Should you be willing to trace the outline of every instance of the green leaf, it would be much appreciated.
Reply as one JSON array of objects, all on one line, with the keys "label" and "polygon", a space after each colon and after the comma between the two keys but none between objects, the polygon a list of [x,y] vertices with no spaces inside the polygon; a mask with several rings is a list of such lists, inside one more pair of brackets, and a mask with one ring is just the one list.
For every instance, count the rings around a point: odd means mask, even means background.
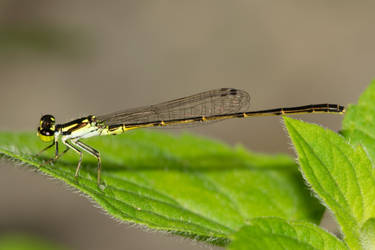
[{"label": "green leaf", "polygon": [[53,243],[39,237],[29,235],[21,233],[5,233],[0,236],[0,250],[52,250],[50,249],[57,250],[61,250],[66,249],[59,246]]},{"label": "green leaf", "polygon": [[355,144],[359,144],[359,143],[365,147],[372,161],[375,162],[375,79],[367,89],[360,97],[357,105],[353,105],[349,106],[348,110],[344,118],[343,123],[343,127],[342,134],[348,139],[350,143]]},{"label": "green leaf", "polygon": [[282,250],[288,249],[299,250],[313,249],[320,250],[334,250],[332,249],[343,250],[348,249],[344,243],[332,235],[312,223],[304,222],[288,222],[279,218],[257,218],[250,221],[249,225],[244,226],[237,232],[232,237],[233,240],[230,249],[235,250],[265,250],[263,249]]},{"label": "green leaf", "polygon": [[[46,146],[33,133],[0,133],[0,154],[20,161],[34,167],[42,172],[62,180],[86,194],[98,203],[110,215],[120,220],[144,225],[153,229],[166,231],[219,244],[228,244],[228,236],[239,229],[249,219],[259,216],[278,216],[289,219],[297,219],[319,222],[324,209],[305,187],[294,160],[285,155],[269,156],[251,153],[240,147],[233,148],[214,141],[189,135],[175,136],[143,130],[139,130],[122,135],[91,138],[84,141],[101,152],[103,166],[102,181],[106,184],[104,189],[98,188],[96,181],[96,159],[85,154],[83,164],[78,180],[73,177],[79,157],[73,152],[69,152],[52,165],[43,165],[42,159],[32,156]],[[45,158],[53,157],[53,150],[51,149]]]},{"label": "green leaf", "polygon": [[375,216],[375,180],[374,171],[371,162],[363,148],[359,146],[354,148],[341,136],[329,130],[316,125],[307,123],[289,118],[284,118],[286,126],[297,151],[300,165],[306,178],[311,186],[334,213],[341,228],[347,243],[352,249],[366,249],[369,247],[361,244],[362,238],[361,229],[368,219]]},{"label": "green leaf", "polygon": [[361,236],[363,243],[363,245],[367,246],[367,249],[373,249],[373,246],[375,246],[375,218],[369,218],[364,224],[361,229]]}]

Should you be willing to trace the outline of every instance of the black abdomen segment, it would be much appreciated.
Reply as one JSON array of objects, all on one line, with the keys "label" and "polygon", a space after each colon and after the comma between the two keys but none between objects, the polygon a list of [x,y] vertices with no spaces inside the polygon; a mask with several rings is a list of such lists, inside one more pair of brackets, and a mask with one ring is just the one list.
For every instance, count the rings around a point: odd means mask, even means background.
[{"label": "black abdomen segment", "polygon": [[[170,125],[185,124],[189,124],[197,122],[204,122],[208,121],[221,120],[233,118],[243,118],[257,116],[267,116],[288,115],[292,115],[310,113],[337,113],[341,114],[345,112],[345,107],[335,104],[315,104],[295,107],[280,108],[265,110],[233,113],[208,116],[200,116],[188,118],[167,120],[161,120],[149,122],[141,123],[125,123],[125,130],[128,129],[147,127],[161,127]],[[124,125],[112,125],[113,128],[118,127]]]}]

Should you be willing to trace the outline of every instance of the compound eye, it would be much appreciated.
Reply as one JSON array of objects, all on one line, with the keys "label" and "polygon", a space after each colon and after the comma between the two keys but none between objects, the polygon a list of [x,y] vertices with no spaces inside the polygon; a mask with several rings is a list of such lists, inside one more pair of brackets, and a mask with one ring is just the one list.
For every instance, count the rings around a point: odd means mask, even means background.
[{"label": "compound eye", "polygon": [[51,115],[46,115],[42,116],[42,117],[40,121],[40,124],[41,130],[52,130],[52,132],[55,128],[55,118]]},{"label": "compound eye", "polygon": [[51,115],[44,115],[40,120],[40,125],[38,128],[38,133],[37,133],[39,137],[42,141],[49,142],[53,140],[54,140],[55,126],[55,118]]},{"label": "compound eye", "polygon": [[41,129],[49,129],[50,128],[52,124],[48,121],[45,121],[43,122],[41,127],[43,128]]}]

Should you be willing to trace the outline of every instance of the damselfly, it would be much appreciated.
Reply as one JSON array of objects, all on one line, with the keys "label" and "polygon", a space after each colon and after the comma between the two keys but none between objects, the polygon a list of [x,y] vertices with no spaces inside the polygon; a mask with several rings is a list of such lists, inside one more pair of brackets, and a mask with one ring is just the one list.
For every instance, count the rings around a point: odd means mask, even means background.
[{"label": "damselfly", "polygon": [[[52,144],[43,149],[39,154],[52,147],[55,146],[55,156],[51,161],[57,160],[62,155],[71,149],[80,156],[75,173],[75,177],[78,177],[83,157],[83,152],[86,152],[97,158],[98,163],[97,170],[97,179],[98,185],[100,185],[101,173],[101,160],[100,153],[95,149],[82,142],[81,139],[95,136],[120,134],[132,129],[139,128],[155,127],[176,126],[204,123],[232,118],[244,118],[258,116],[266,116],[289,115],[309,113],[337,113],[341,114],[345,112],[345,107],[335,104],[315,104],[302,106],[270,109],[257,111],[248,111],[248,107],[250,102],[250,97],[247,92],[231,88],[223,88],[221,89],[211,90],[194,95],[154,105],[122,111],[100,116],[91,115],[62,124],[55,124],[55,118],[51,115],[45,115],[41,117],[40,124],[38,128],[38,135],[42,141],[48,142],[52,142]],[[58,142],[59,138],[67,148],[59,154]]]}]

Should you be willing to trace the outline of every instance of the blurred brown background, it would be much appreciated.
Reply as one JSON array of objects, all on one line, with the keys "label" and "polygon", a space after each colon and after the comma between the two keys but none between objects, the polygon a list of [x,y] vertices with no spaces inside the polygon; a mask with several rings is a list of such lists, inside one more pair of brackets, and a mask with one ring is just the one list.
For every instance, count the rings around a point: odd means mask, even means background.
[{"label": "blurred brown background", "polygon": [[[252,109],[258,109],[329,102],[343,104],[353,103],[375,75],[373,67],[375,58],[374,1],[299,1],[295,0],[277,1],[235,1],[213,0],[167,1],[92,1],[2,0],[0,4],[0,100],[1,130],[36,130],[41,114],[52,113],[62,122],[87,114],[100,114],[130,107],[152,104],[214,88],[233,87],[247,90],[252,95]],[[0,168],[0,233],[14,231],[34,233],[75,249],[202,249],[200,246],[178,237],[149,232],[135,227],[115,222],[83,197],[70,191],[63,184],[30,171],[23,167],[16,168],[3,161]],[[269,153],[282,152],[294,154],[278,117],[226,121],[190,131],[233,144],[240,143],[252,150]],[[339,130],[342,117],[331,115],[305,115],[298,117],[307,121],[319,123],[334,130]]]}]

